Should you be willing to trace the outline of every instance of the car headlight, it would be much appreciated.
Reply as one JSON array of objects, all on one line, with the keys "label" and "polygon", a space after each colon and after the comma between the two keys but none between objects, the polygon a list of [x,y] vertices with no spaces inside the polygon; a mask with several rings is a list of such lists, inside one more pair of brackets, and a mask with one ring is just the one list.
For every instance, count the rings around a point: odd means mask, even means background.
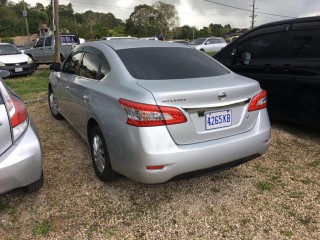
[{"label": "car headlight", "polygon": [[0,61],[0,67],[6,66],[5,65],[4,63]]},{"label": "car headlight", "polygon": [[28,56],[28,61],[27,62],[28,64],[32,64],[33,62],[32,58]]}]

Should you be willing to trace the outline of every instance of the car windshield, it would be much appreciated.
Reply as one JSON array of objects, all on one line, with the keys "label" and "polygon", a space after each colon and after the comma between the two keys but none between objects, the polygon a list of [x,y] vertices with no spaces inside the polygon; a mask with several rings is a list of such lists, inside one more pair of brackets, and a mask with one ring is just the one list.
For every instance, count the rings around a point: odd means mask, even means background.
[{"label": "car windshield", "polygon": [[191,42],[190,44],[195,45],[199,45],[203,43],[206,39],[207,38],[200,38],[198,39],[197,39]]},{"label": "car windshield", "polygon": [[160,47],[156,47],[154,48],[140,48],[122,49],[116,51],[129,72],[134,78],[144,80],[156,80],[179,79],[196,78],[216,76],[228,74],[230,72],[214,60],[206,55],[196,50],[188,48]]},{"label": "car windshield", "polygon": [[21,53],[17,48],[12,45],[0,45],[0,55],[8,55],[17,54],[21,54]]}]

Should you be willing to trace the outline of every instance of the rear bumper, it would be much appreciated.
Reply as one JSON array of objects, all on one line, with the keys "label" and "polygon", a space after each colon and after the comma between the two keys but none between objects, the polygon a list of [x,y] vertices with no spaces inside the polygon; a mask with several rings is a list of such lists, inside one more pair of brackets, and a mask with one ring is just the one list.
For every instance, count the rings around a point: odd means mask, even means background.
[{"label": "rear bumper", "polygon": [[[16,76],[27,75],[32,74],[35,70],[35,66],[32,62],[32,64],[26,64],[14,66],[8,66],[0,67],[1,70],[6,70],[10,72],[10,76]],[[22,68],[22,71],[16,71],[20,68]]]},{"label": "rear bumper", "polygon": [[42,150],[39,135],[31,119],[29,125],[23,136],[4,153],[0,157],[0,193],[6,192],[13,189],[26,186],[40,179],[42,171]]},{"label": "rear bumper", "polygon": [[[133,137],[127,137],[125,143],[121,142],[122,150],[113,151],[114,143],[108,142],[111,161],[114,170],[122,174],[139,182],[150,184],[161,183],[169,180],[178,176],[200,171],[200,172],[221,167],[232,167],[232,162],[237,163],[241,163],[256,157],[265,153],[270,145],[271,131],[268,115],[266,110],[261,110],[254,128],[247,132],[229,137],[219,139],[195,144],[183,145],[179,145],[175,144],[165,127],[147,128],[137,128],[131,127],[132,132],[127,136],[135,136]],[[147,170],[146,166],[158,166],[160,165],[165,167],[160,170]]]}]

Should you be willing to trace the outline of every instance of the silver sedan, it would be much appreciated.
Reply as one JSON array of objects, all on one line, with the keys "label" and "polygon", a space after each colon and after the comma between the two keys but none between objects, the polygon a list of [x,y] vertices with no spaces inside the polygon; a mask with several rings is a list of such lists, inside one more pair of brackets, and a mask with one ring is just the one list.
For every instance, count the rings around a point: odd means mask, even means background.
[{"label": "silver sedan", "polygon": [[204,174],[238,165],[261,155],[266,152],[270,143],[270,125],[266,107],[267,96],[256,81],[235,74],[208,56],[196,50],[178,44],[157,41],[117,40],[84,43],[73,50],[63,64],[52,64],[49,82],[49,104],[51,112],[56,119],[66,119],[90,145],[94,169],[98,177],[103,181],[113,181],[121,174],[140,182],[149,184],[160,183],[176,178]]},{"label": "silver sedan", "polygon": [[[43,177],[42,168],[43,164],[42,159],[43,158],[39,134],[35,126],[29,117],[24,104],[22,100],[7,88],[0,78],[0,193],[4,193],[12,189],[23,187],[28,192],[38,191],[43,186]],[[7,76],[8,71],[0,71],[2,77]]]}]

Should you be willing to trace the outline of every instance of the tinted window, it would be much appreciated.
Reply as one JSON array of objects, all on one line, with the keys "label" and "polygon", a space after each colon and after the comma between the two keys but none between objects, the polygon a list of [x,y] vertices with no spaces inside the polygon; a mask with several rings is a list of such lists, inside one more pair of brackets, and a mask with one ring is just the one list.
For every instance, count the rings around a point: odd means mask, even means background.
[{"label": "tinted window", "polygon": [[290,40],[286,47],[288,47],[286,51],[285,56],[291,58],[320,58],[320,30],[307,30],[305,31],[293,31],[291,34]]},{"label": "tinted window", "polygon": [[280,32],[276,33],[270,33],[253,37],[239,44],[239,48],[238,46],[239,51],[247,52],[251,53],[253,59],[254,58],[274,58],[278,56],[278,53],[281,45],[284,40],[285,36],[285,32]]},{"label": "tinted window", "polygon": [[92,53],[86,52],[84,55],[79,71],[80,76],[81,76],[92,79],[99,79],[99,71],[101,63],[101,57]]},{"label": "tinted window", "polygon": [[73,74],[77,74],[77,71],[81,61],[82,56],[82,52],[73,52],[75,53],[71,54],[65,62],[64,64],[63,71],[67,73]]},{"label": "tinted window", "polygon": [[0,95],[0,105],[3,104],[4,104],[1,94]]},{"label": "tinted window", "polygon": [[36,47],[42,47],[44,43],[45,38],[44,40],[44,38],[40,38],[36,44]]},{"label": "tinted window", "polygon": [[208,39],[210,40],[206,41],[206,44],[215,44],[220,43],[220,40],[218,39]]},{"label": "tinted window", "polygon": [[47,37],[45,40],[45,46],[51,46],[52,41],[52,37]]},{"label": "tinted window", "polygon": [[118,54],[131,75],[137,79],[160,80],[171,79],[198,78],[222,75],[229,73],[226,69],[222,67],[214,60],[206,55],[196,50],[187,48],[164,48],[137,48],[117,50]]}]

